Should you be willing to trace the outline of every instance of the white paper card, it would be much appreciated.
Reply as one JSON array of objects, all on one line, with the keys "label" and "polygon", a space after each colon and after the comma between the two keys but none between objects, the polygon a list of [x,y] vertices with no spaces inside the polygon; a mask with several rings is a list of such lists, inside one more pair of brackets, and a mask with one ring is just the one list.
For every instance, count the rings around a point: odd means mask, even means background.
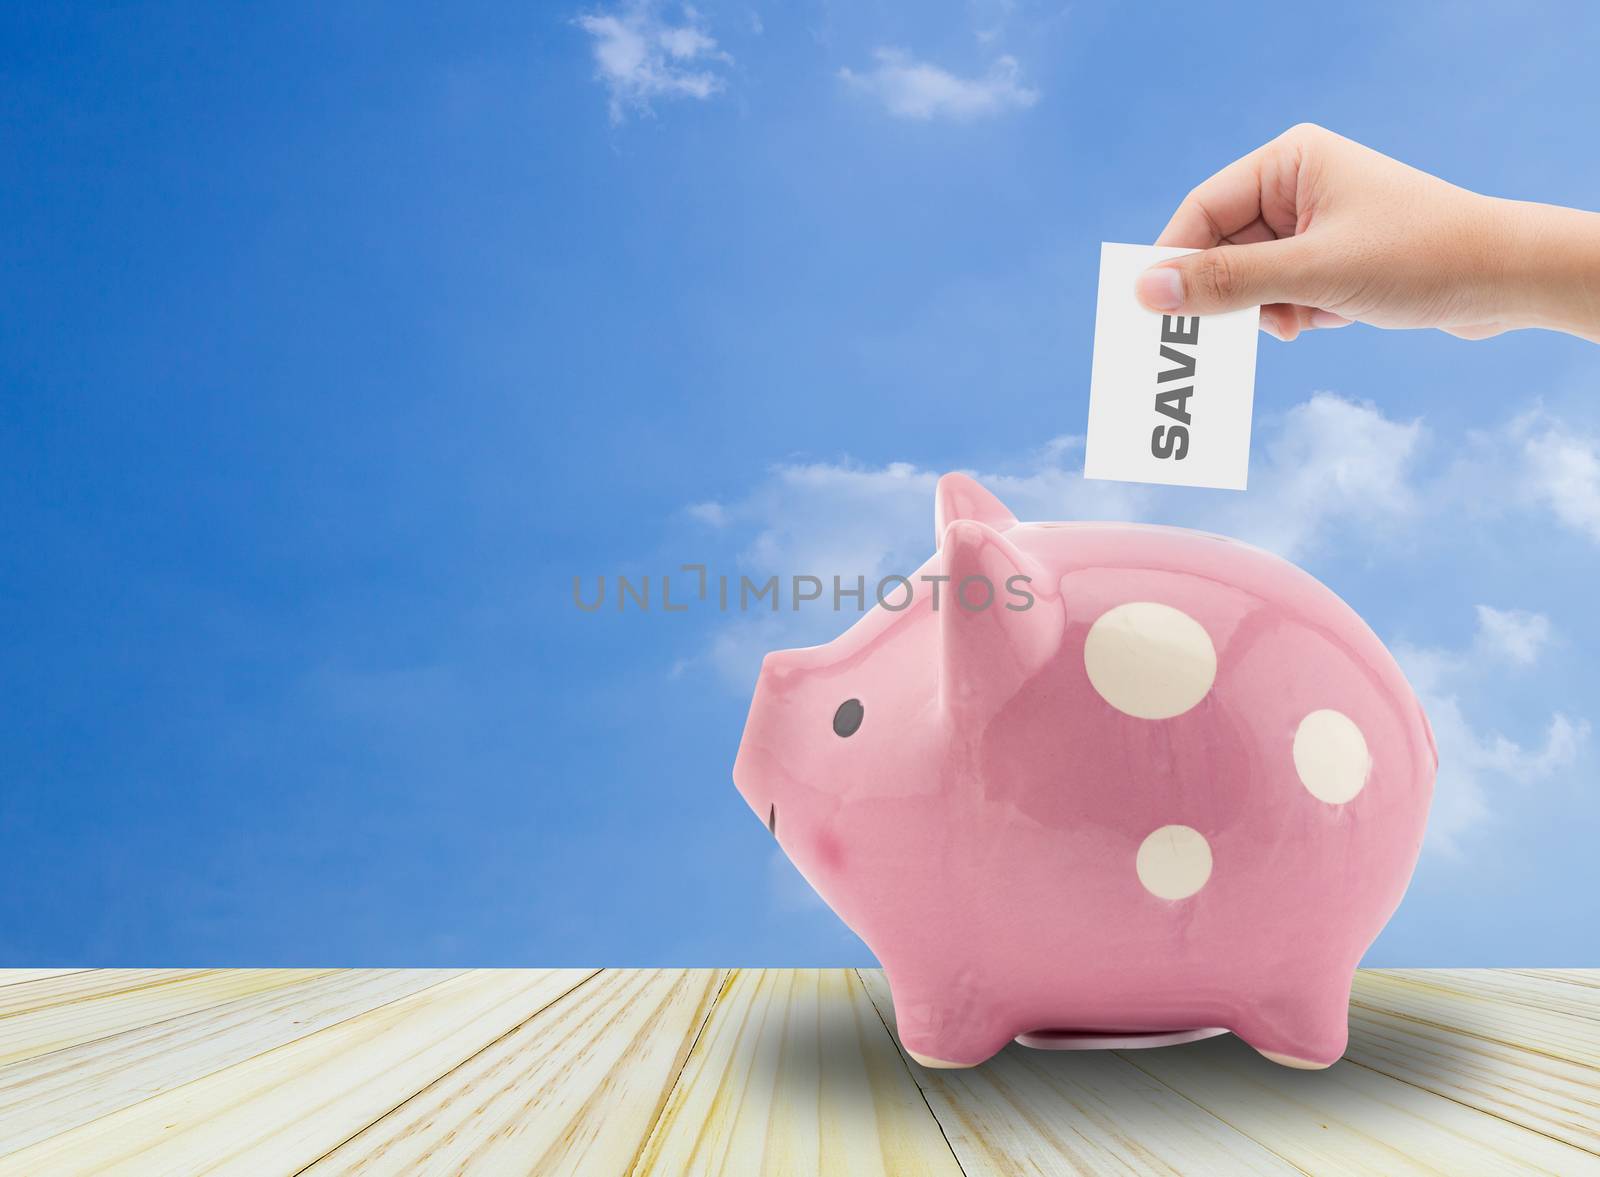
[{"label": "white paper card", "polygon": [[1146,310],[1135,298],[1135,279],[1150,264],[1195,251],[1175,248],[1102,243],[1084,475],[1091,478],[1241,490],[1246,488],[1259,316],[1259,307],[1208,316],[1168,316]]}]

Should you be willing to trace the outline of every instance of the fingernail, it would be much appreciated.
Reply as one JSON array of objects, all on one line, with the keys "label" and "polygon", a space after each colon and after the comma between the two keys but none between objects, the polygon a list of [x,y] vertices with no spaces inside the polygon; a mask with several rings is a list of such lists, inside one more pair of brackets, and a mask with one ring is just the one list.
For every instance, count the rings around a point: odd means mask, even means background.
[{"label": "fingernail", "polygon": [[1149,309],[1163,311],[1174,311],[1183,305],[1183,284],[1181,275],[1176,268],[1169,266],[1157,266],[1145,270],[1138,278],[1136,284],[1137,297]]},{"label": "fingernail", "polygon": [[1333,312],[1320,309],[1314,309],[1309,317],[1310,325],[1315,328],[1335,328],[1348,325],[1353,321]]}]

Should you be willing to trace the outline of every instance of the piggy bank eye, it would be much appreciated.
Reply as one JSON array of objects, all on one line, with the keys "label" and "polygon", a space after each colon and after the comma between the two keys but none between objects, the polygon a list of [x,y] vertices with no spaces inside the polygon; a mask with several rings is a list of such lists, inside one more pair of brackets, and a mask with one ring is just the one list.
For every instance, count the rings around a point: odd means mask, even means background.
[{"label": "piggy bank eye", "polygon": [[834,732],[841,737],[848,737],[854,734],[861,725],[864,713],[863,706],[859,700],[853,698],[841,703],[834,715],[832,724]]}]

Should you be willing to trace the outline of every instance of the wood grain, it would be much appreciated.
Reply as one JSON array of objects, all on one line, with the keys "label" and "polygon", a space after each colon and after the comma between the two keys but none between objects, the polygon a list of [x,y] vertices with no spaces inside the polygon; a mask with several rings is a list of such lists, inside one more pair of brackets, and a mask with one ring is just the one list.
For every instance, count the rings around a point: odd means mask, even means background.
[{"label": "wood grain", "polygon": [[1360,973],[1354,989],[1348,1057],[1324,1073],[1280,1069],[1229,1036],[1172,1048],[1119,1052],[1033,1052],[1014,1045],[978,1069],[931,1072],[906,1059],[892,1034],[893,1004],[877,970],[35,970],[0,971],[0,1101],[0,1174],[286,1174],[677,1174],[1018,1175],[1097,1173],[1274,1173],[1359,1174],[1600,1173],[1600,970],[1397,970]]},{"label": "wood grain", "polygon": [[[1501,993],[1487,992],[1480,980],[1469,975],[1448,976],[1431,969],[1426,976],[1402,971],[1374,971],[1361,974],[1352,992],[1352,1006],[1381,1009],[1459,1034],[1550,1055],[1590,1069],[1600,1067],[1600,1019],[1595,1018],[1596,1003],[1583,988],[1551,982],[1543,985],[1548,1004],[1543,1006],[1523,988],[1507,981]],[[1530,986],[1536,981],[1522,978]]]},{"label": "wood grain", "polygon": [[1600,969],[1561,969],[1516,969],[1496,970],[1504,973],[1541,978],[1548,980],[1580,985],[1592,988],[1600,988]]},{"label": "wood grain", "polygon": [[957,1162],[854,970],[739,970],[712,1012],[634,1172],[678,1177],[684,1174],[847,1174],[871,1177],[961,1174]]},{"label": "wood grain", "polygon": [[537,1173],[543,1175],[626,1172],[633,1164],[719,992],[724,974],[719,970],[612,971],[595,978],[447,1074],[312,1166],[307,1175],[345,1174]]},{"label": "wood grain", "polygon": [[276,969],[268,970],[219,970],[166,978],[152,985],[132,985],[109,992],[98,992],[19,1010],[0,1019],[0,1065],[13,1063],[197,1011],[238,998],[291,985],[333,972],[327,969]]},{"label": "wood grain", "polygon": [[460,970],[360,970],[323,975],[207,1007],[0,1068],[0,1156],[235,1064],[456,975]]},{"label": "wood grain", "polygon": [[16,984],[72,973],[89,971],[82,968],[37,968],[31,969],[13,968],[11,969],[0,969],[0,986]]},{"label": "wood grain", "polygon": [[1230,1035],[1173,1049],[1125,1052],[1134,1065],[1308,1173],[1454,1174],[1505,1172],[1575,1175],[1600,1173],[1600,1158],[1511,1121],[1483,1112],[1345,1059],[1323,1071],[1300,1071],[1273,1064]]},{"label": "wood grain", "polygon": [[19,1013],[122,993],[151,990],[173,983],[191,983],[221,970],[167,969],[89,969],[56,973],[47,970],[47,976],[0,988],[0,1020]]},{"label": "wood grain", "polygon": [[457,977],[247,1060],[207,1078],[162,1093],[0,1159],[0,1174],[23,1177],[104,1174],[296,1173],[592,975],[592,970],[532,970],[515,972],[485,971]]},{"label": "wood grain", "polygon": [[1593,1152],[1600,1152],[1600,1091],[1594,1069],[1558,1057],[1451,1030],[1379,1009],[1356,1005],[1351,1009],[1351,1040],[1345,1058],[1383,1074]]},{"label": "wood grain", "polygon": [[1600,1013],[1590,995],[1572,990],[1566,982],[1548,976],[1513,973],[1505,970],[1479,969],[1446,970],[1442,969],[1392,969],[1363,974],[1355,988],[1358,994],[1369,984],[1397,980],[1476,1000],[1480,999],[1498,1006],[1532,1010],[1536,1016],[1553,1016],[1576,1018],[1600,1026]]}]

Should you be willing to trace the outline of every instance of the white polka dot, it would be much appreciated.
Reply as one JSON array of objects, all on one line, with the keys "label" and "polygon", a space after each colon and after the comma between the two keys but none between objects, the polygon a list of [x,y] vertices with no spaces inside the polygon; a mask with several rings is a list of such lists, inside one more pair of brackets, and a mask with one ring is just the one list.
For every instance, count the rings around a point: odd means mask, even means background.
[{"label": "white polka dot", "polygon": [[1363,734],[1352,720],[1337,710],[1324,709],[1311,712],[1298,724],[1293,745],[1293,759],[1300,780],[1310,793],[1324,802],[1341,805],[1356,796],[1365,785],[1371,768],[1371,758]]},{"label": "white polka dot", "polygon": [[1126,714],[1145,719],[1162,719],[1181,715],[1203,699],[1213,683],[1217,666],[1216,652],[1206,630],[1185,612],[1154,602],[1134,602],[1111,608],[1094,622],[1085,640],[1084,659],[1088,676],[1096,691],[1111,705]]},{"label": "white polka dot", "polygon": [[1171,900],[1183,899],[1199,891],[1209,879],[1213,866],[1211,850],[1205,837],[1193,828],[1182,825],[1168,825],[1155,830],[1142,843],[1137,854],[1136,869],[1140,881],[1147,890],[1161,898]]}]

